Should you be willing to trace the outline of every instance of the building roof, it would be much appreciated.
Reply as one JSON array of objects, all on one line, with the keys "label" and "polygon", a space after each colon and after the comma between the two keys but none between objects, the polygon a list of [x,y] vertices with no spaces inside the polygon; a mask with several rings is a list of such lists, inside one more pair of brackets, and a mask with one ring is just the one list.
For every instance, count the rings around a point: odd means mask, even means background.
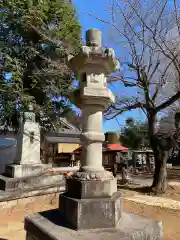
[{"label": "building roof", "polygon": [[80,144],[80,139],[78,138],[62,137],[46,137],[46,141],[49,143],[55,143],[53,144],[58,143],[73,143]]},{"label": "building roof", "polygon": [[[122,151],[127,151],[128,149],[128,148],[123,146],[120,144],[110,144],[104,143],[103,146],[102,150],[105,151],[117,151],[115,152]],[[75,153],[81,151],[82,147],[81,145],[80,147],[79,147],[74,151]]]},{"label": "building roof", "polygon": [[128,148],[123,146],[120,144],[105,144],[107,143],[103,144],[103,146],[104,150],[117,151],[121,151],[128,150]]},{"label": "building roof", "polygon": [[80,144],[80,137],[81,131],[73,125],[70,123],[64,118],[60,117],[60,121],[62,125],[62,129],[60,131],[56,132],[49,132],[45,133],[44,138],[45,141],[49,143],[71,143]]},{"label": "building roof", "polygon": [[69,122],[68,122],[66,118],[64,118],[60,117],[60,121],[62,124],[63,125],[67,127],[69,129],[65,129],[69,131],[73,130],[75,132],[80,132],[80,130]]},{"label": "building roof", "polygon": [[51,143],[75,143],[80,144],[80,132],[72,131],[65,131],[64,129],[64,131],[56,133],[57,132],[50,132],[45,134],[45,138],[44,138],[46,142]]}]

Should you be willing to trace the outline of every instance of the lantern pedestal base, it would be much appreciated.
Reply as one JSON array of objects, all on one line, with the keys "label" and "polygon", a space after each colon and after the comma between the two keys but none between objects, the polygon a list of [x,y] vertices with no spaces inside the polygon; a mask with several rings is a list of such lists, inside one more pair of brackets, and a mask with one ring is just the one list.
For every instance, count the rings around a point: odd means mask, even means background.
[{"label": "lantern pedestal base", "polygon": [[[61,239],[68,240],[72,239],[77,240],[97,239],[112,240],[133,240],[147,239],[152,240],[162,240],[162,234],[163,236],[162,228],[162,224],[153,220],[131,214],[123,213],[120,221],[116,228],[94,229],[85,230],[75,230],[71,227],[69,223],[59,210],[60,209],[52,210],[32,215],[25,218],[25,229],[27,233],[26,240],[63,240]],[[103,220],[99,218],[100,223]]]}]

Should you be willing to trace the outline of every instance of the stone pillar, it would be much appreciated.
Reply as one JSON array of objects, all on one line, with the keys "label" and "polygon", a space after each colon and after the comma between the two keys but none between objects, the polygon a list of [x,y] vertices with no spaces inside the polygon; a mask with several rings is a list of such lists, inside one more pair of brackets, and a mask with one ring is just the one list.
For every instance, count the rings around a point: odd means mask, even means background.
[{"label": "stone pillar", "polygon": [[82,150],[81,169],[83,171],[104,171],[104,169],[102,165],[102,143],[104,142],[105,138],[103,133],[102,132],[102,109],[100,105],[85,105],[82,110],[83,118],[82,131],[81,140],[83,148]]}]

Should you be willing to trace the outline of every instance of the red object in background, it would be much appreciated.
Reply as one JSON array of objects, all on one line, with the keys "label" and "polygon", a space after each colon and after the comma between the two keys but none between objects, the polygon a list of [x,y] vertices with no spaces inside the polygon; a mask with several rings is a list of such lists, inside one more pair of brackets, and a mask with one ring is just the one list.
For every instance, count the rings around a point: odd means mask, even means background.
[{"label": "red object in background", "polygon": [[119,144],[103,144],[103,148],[104,150],[108,149],[106,150],[119,151],[128,150],[128,148],[123,146]]},{"label": "red object in background", "polygon": [[[110,144],[104,143],[103,146],[103,151],[109,150],[110,151],[121,151],[128,150],[128,148],[123,146],[120,144]],[[81,146],[74,151],[75,152],[80,152],[82,150],[82,146]]]},{"label": "red object in background", "polygon": [[51,169],[48,169],[43,172],[46,174],[56,174],[57,172],[55,170]]}]

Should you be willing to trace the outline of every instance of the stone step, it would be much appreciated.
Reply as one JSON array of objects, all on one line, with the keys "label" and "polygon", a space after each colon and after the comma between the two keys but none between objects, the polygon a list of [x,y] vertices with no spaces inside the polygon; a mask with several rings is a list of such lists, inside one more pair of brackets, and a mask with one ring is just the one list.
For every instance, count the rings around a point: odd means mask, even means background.
[{"label": "stone step", "polygon": [[[21,190],[11,191],[0,191],[0,210],[3,208],[8,208],[8,206],[9,204],[6,205],[1,205],[15,200],[26,198],[31,198],[37,196],[47,196],[47,195],[63,193],[65,191],[65,187],[64,183],[59,183],[59,184],[48,186],[43,187],[34,189],[29,189],[25,191]],[[10,204],[11,206],[11,203]]]},{"label": "stone step", "polygon": [[11,165],[6,165],[5,172],[6,175],[5,176],[13,178],[27,177],[29,176],[43,174],[44,172],[45,171],[52,168],[52,164],[31,164],[25,165],[13,164]]},{"label": "stone step", "polygon": [[0,176],[0,190],[6,191],[7,192],[11,192],[15,191],[20,190],[24,191],[29,190],[35,189],[43,187],[47,187],[52,185],[56,185],[60,183],[61,181],[65,186],[65,178],[63,175],[51,173],[47,173],[49,174],[43,174],[35,176],[30,176],[18,178],[11,178],[1,175]]}]

